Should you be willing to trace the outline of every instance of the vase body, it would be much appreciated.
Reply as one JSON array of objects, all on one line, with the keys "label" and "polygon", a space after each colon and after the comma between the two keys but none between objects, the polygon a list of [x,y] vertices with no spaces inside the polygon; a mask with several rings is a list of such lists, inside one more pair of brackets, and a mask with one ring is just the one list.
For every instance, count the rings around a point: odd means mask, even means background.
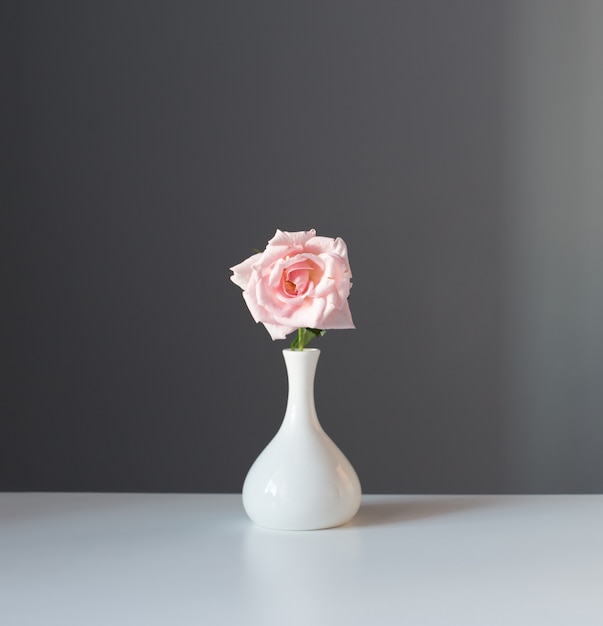
[{"label": "vase body", "polygon": [[288,399],[284,418],[280,429],[249,470],[243,486],[243,505],[250,518],[260,526],[282,530],[312,530],[342,525],[354,517],[360,505],[361,487],[355,471],[345,456],[323,430],[318,419],[314,402],[314,377],[320,353],[319,349],[305,349],[301,351],[283,350],[288,376]]}]

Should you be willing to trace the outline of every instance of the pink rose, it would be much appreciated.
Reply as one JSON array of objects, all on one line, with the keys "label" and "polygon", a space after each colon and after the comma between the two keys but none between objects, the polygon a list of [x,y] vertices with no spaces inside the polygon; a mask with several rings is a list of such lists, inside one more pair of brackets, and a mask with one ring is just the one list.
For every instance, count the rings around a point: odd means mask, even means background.
[{"label": "pink rose", "polygon": [[351,287],[351,274],[345,242],[341,238],[317,237],[315,230],[292,232],[277,231],[264,251],[254,255],[232,268],[231,280],[243,290],[243,296],[255,321],[263,323],[273,339],[284,339],[286,335],[299,328],[330,329],[354,328],[347,298]]}]

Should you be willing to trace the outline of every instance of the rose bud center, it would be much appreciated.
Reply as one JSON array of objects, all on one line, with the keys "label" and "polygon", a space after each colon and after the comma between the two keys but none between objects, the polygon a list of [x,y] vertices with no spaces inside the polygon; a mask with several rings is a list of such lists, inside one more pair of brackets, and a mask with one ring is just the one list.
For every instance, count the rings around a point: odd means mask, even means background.
[{"label": "rose bud center", "polygon": [[295,264],[286,269],[283,273],[283,278],[282,283],[284,292],[289,296],[296,297],[306,294],[314,284],[313,275],[317,269],[313,263],[307,261]]}]

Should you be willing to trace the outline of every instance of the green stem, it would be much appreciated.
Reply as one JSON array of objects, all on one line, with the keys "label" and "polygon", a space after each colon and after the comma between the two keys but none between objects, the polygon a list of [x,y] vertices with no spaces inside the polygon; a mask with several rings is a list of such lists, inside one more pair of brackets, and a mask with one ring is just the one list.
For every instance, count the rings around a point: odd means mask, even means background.
[{"label": "green stem", "polygon": [[299,328],[298,330],[296,339],[294,339],[291,345],[291,350],[303,351],[304,347],[312,341],[315,337],[322,336],[327,332],[324,330],[309,328]]}]

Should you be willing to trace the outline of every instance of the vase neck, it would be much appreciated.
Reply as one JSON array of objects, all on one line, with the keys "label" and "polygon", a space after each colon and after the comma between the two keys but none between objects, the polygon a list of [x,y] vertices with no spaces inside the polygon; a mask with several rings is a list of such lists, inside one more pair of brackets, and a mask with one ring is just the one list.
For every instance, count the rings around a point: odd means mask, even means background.
[{"label": "vase neck", "polygon": [[314,381],[317,364],[320,353],[319,349],[306,349],[299,351],[289,350],[283,350],[288,376],[288,393],[287,406],[283,426],[292,429],[305,428],[309,427],[316,430],[321,430],[316,412],[314,400]]}]

